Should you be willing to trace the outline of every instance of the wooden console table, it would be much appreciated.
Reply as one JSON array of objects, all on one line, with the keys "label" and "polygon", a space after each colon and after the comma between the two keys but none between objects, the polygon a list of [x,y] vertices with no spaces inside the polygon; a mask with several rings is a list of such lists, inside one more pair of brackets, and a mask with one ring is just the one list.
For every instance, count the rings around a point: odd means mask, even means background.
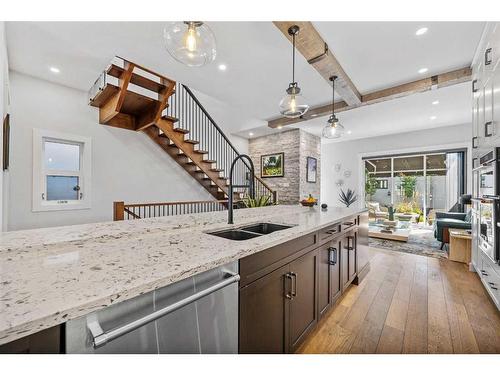
[{"label": "wooden console table", "polygon": [[450,229],[449,234],[450,238],[448,255],[450,260],[464,263],[469,264],[471,261],[471,242],[472,236],[466,230],[458,229]]}]

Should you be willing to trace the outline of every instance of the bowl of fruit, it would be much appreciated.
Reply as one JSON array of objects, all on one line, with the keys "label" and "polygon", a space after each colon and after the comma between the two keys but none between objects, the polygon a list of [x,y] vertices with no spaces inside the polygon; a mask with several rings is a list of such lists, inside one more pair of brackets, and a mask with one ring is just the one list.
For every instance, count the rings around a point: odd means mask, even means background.
[{"label": "bowl of fruit", "polygon": [[312,207],[317,204],[317,199],[313,198],[311,194],[308,195],[310,196],[306,199],[301,200],[300,203],[304,206],[308,207]]}]

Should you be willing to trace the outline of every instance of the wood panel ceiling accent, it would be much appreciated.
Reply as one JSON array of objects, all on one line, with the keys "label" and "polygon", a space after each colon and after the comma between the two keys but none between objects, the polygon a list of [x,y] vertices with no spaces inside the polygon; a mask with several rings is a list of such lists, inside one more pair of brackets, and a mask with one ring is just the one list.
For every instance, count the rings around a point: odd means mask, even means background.
[{"label": "wood panel ceiling accent", "polygon": [[345,72],[342,67],[318,32],[314,27],[311,22],[281,21],[273,21],[274,25],[292,42],[292,37],[287,33],[290,26],[297,25],[300,27],[300,31],[296,37],[296,48],[327,82],[331,85],[329,78],[333,75],[338,75],[335,86],[337,93],[342,97],[344,101],[350,105],[361,104],[361,96],[351,80]]},{"label": "wood panel ceiling accent", "polygon": [[[465,82],[470,81],[472,72],[470,67],[463,68],[440,74],[373,92],[362,96],[359,104],[348,105],[345,101],[335,102],[335,112],[342,112],[363,106],[382,102],[411,95],[417,93],[449,86]],[[331,104],[327,104],[321,106],[313,107],[302,117],[293,119],[282,117],[268,121],[268,127],[275,128],[309,120],[316,117],[325,116],[331,114]]]}]

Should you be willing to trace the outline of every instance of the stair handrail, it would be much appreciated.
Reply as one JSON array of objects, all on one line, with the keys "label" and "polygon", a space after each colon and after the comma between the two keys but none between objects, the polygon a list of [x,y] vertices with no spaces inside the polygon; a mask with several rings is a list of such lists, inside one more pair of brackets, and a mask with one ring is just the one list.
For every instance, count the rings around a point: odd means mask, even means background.
[{"label": "stair handrail", "polygon": [[[187,85],[181,84],[184,89],[200,108],[220,134],[237,155],[239,156],[240,154],[221,129],[205,108]],[[276,192],[267,185],[262,179],[255,175],[254,177],[267,189],[273,194],[273,198],[276,202]],[[249,170],[250,168],[246,161],[242,159],[242,161]]]}]

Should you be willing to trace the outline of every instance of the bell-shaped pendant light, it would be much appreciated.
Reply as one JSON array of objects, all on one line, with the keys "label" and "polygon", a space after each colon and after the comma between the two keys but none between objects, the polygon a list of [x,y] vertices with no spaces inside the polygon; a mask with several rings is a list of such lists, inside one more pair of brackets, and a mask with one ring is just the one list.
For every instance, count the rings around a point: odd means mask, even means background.
[{"label": "bell-shaped pendant light", "polygon": [[188,66],[197,67],[205,65],[213,61],[216,56],[216,42],[215,37],[211,29],[205,23],[198,21],[185,21],[183,22],[172,22],[166,25],[164,29],[164,36],[167,52],[176,60]]},{"label": "bell-shaped pendant light", "polygon": [[333,76],[329,78],[332,82],[332,113],[328,120],[328,124],[325,127],[322,132],[323,137],[330,139],[340,138],[343,134],[345,129],[340,123],[334,112],[335,86],[335,81],[337,78],[337,76]]},{"label": "bell-shaped pendant light", "polygon": [[305,114],[309,108],[301,94],[301,90],[298,85],[295,81],[295,37],[299,32],[300,28],[296,25],[289,27],[288,32],[292,37],[293,50],[292,73],[292,81],[286,91],[286,94],[281,101],[279,105],[280,109],[280,113],[284,116],[288,118],[296,118],[301,116]]}]

